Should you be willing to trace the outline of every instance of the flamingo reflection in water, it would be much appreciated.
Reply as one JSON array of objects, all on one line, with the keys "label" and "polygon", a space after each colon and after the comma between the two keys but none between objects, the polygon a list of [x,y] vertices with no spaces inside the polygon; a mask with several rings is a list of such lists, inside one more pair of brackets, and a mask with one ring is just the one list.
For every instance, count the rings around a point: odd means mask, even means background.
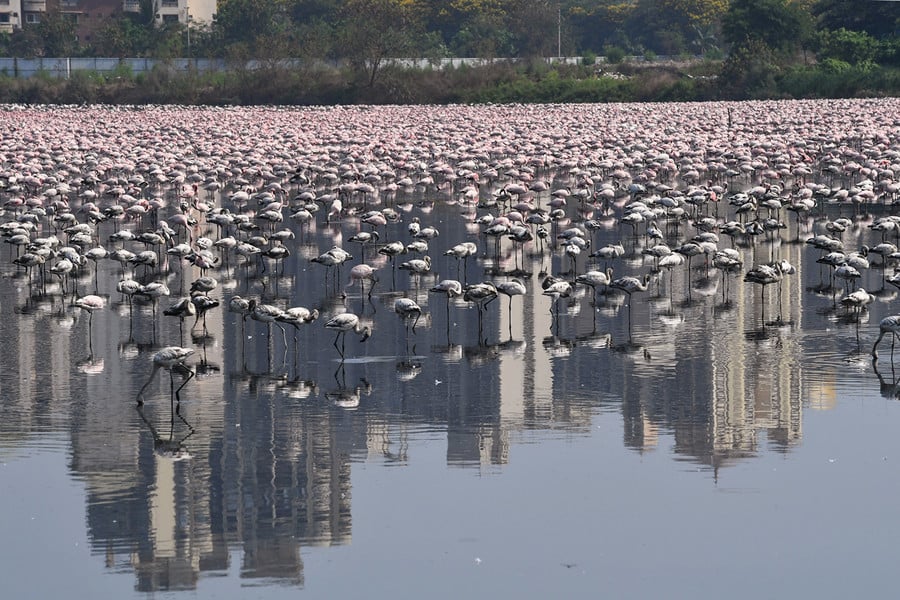
[{"label": "flamingo reflection in water", "polygon": [[[142,403],[135,408],[142,420],[150,430],[153,437],[154,451],[161,456],[177,461],[192,458],[189,452],[185,447],[184,442],[195,433],[195,429],[186,420],[175,405],[173,398],[170,405],[169,432],[164,436],[150,419],[145,415]],[[175,428],[175,415],[187,428],[184,433],[176,435]]]},{"label": "flamingo reflection in water", "polygon": [[325,392],[325,397],[333,403],[337,407],[347,409],[354,409],[358,408],[361,398],[362,392],[369,396],[372,391],[372,386],[366,379],[361,377],[358,384],[352,388],[347,386],[342,377],[339,381],[336,375],[337,387],[338,388]]},{"label": "flamingo reflection in water", "polygon": [[[153,369],[147,381],[137,393],[137,406],[143,406],[143,393],[153,379],[159,369],[165,369],[169,372],[170,382],[170,396],[173,401],[177,399],[180,404],[179,392],[194,376],[194,372],[183,363],[194,353],[194,349],[175,346],[170,346],[161,349],[152,356]],[[177,371],[186,378],[177,389],[174,388],[174,371]]]}]

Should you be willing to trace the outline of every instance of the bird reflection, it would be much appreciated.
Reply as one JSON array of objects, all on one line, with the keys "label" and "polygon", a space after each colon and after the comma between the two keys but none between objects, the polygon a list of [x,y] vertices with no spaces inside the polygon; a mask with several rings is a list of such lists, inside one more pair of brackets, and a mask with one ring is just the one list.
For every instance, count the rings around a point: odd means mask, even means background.
[{"label": "bird reflection", "polygon": [[599,332],[594,329],[590,334],[586,335],[577,336],[574,341],[574,344],[581,345],[592,348],[609,348],[611,345],[612,335],[608,332]]},{"label": "bird reflection", "polygon": [[613,343],[612,339],[610,336],[608,347],[611,351],[624,354],[634,355],[641,352],[645,360],[649,361],[651,357],[649,350],[644,346],[634,342],[630,336],[626,341],[619,343]]},{"label": "bird reflection", "polygon": [[397,362],[396,365],[397,378],[401,381],[410,381],[416,378],[421,372],[423,368],[422,362],[408,357],[407,359]]},{"label": "bird reflection", "polygon": [[[372,386],[364,377],[360,377],[359,382],[353,387],[348,387],[343,376],[339,380],[337,372],[334,377],[337,383],[337,388],[325,392],[325,397],[333,403],[336,407],[347,409],[353,409],[358,408],[362,394],[369,395],[372,393]],[[342,369],[338,370],[343,373]]]},{"label": "bird reflection", "polygon": [[200,348],[200,361],[196,366],[194,370],[197,376],[211,375],[221,371],[220,365],[209,362],[207,354],[207,346],[215,344],[215,337],[204,330],[203,332],[191,332],[192,343]]},{"label": "bird reflection", "polygon": [[318,396],[318,386],[315,381],[296,378],[292,379],[287,379],[286,377],[276,384],[277,388],[284,391],[287,397],[300,400]]},{"label": "bird reflection", "polygon": [[431,352],[437,354],[443,355],[446,362],[458,362],[463,358],[464,354],[463,346],[456,344],[449,344],[445,346],[437,346],[435,345],[431,347]]},{"label": "bird reflection", "polygon": [[887,399],[900,399],[900,377],[896,373],[892,363],[891,368],[891,372],[890,379],[886,379],[878,369],[877,365],[878,361],[873,358],[872,363],[873,370],[879,381],[880,385],[880,392],[881,396]]},{"label": "bird reflection", "polygon": [[105,362],[103,358],[95,358],[92,356],[81,361],[76,364],[78,371],[87,375],[94,375],[102,373],[105,367]]},{"label": "bird reflection", "polygon": [[[173,402],[170,406],[170,415],[168,432],[162,433],[145,414],[143,405],[139,404],[136,409],[140,417],[150,430],[154,440],[154,450],[158,455],[179,460],[190,458],[190,454],[183,443],[194,434],[195,430],[180,413]],[[186,428],[176,433],[176,417]]]},{"label": "bird reflection", "polygon": [[485,364],[497,359],[501,354],[499,345],[480,344],[476,346],[468,346],[462,349],[468,363],[472,366],[477,366]]}]

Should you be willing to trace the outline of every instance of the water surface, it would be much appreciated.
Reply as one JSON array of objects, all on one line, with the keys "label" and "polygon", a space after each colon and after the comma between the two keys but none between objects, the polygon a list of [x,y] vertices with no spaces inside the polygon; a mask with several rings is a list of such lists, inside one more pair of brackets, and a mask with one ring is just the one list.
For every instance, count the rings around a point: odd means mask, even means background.
[{"label": "water surface", "polygon": [[[555,304],[541,292],[544,276],[572,270],[560,244],[541,252],[530,242],[522,259],[508,238],[496,249],[472,218],[498,209],[464,204],[451,188],[414,187],[364,202],[399,207],[402,220],[381,227],[382,239],[412,241],[406,228],[414,217],[441,230],[429,244],[433,272],[419,277],[398,269],[375,250],[346,242],[359,229],[362,208],[326,224],[323,208],[308,228],[286,218],[291,256],[279,265],[231,256],[209,272],[220,281],[205,326],[161,314],[201,274],[199,268],[170,257],[155,269],[134,268],[136,279],[167,281],[172,297],[130,304],[114,289],[123,269],[111,259],[86,266],[73,291],[48,274],[46,286],[6,259],[0,280],[0,365],[1,576],[13,597],[56,597],[71,593],[134,598],[158,591],[208,597],[350,597],[362,592],[403,597],[602,595],[619,598],[799,595],[832,598],[891,589],[897,522],[898,390],[886,340],[876,364],[869,353],[881,318],[894,312],[895,294],[878,269],[866,271],[858,284],[880,293],[858,316],[839,304],[846,292],[817,261],[823,252],[804,241],[842,215],[853,221],[842,239],[849,250],[883,241],[869,225],[894,211],[888,200],[866,207],[823,202],[813,212],[767,239],[737,241],[745,262],[740,274],[728,276],[701,263],[656,275],[645,238],[618,224],[629,196],[620,192],[615,205],[591,210],[606,225],[586,236],[593,244],[574,261],[577,272],[608,265],[588,252],[621,241],[627,253],[610,263],[617,275],[653,273],[645,293],[596,295],[582,286]],[[469,281],[505,281],[517,267],[528,293],[511,299],[501,296],[487,307],[481,333],[475,305],[427,292],[437,281],[463,273],[445,250],[466,239],[480,247],[465,269]],[[320,310],[320,320],[285,334],[225,309],[235,294],[284,307],[301,305]],[[154,374],[139,410],[134,399],[151,374],[153,353],[168,344],[194,348],[194,377],[180,392],[177,414],[166,371]],[[349,333],[343,360],[323,322],[344,310],[361,315],[374,332],[365,344]],[[774,259],[788,259],[797,272],[763,291],[741,277],[751,266]],[[347,283],[349,266],[363,260],[378,267],[379,281],[371,297]],[[355,254],[338,276],[308,260],[338,244]],[[397,296],[414,298],[424,310],[414,333],[392,309]],[[577,178],[560,166],[536,170],[555,189],[577,187]],[[72,299],[96,292],[109,302],[89,320]],[[96,235],[104,245],[116,227],[138,231],[151,226],[147,217],[140,222],[100,223]],[[589,220],[572,201],[552,233]],[[885,136],[897,148],[897,123],[873,133],[860,116],[858,137]],[[157,188],[174,214],[182,187],[168,181]],[[761,183],[758,173],[731,178],[729,194]],[[697,233],[685,223],[666,232],[672,246]],[[228,205],[231,188],[199,195],[215,205]],[[218,238],[217,228],[200,221],[195,233]],[[496,128],[506,128],[510,110],[497,108]],[[500,178],[480,193],[486,200],[503,188]],[[721,203],[719,221],[732,218],[734,208]],[[858,174],[828,184],[850,187]],[[45,111],[48,124],[68,115]]]}]

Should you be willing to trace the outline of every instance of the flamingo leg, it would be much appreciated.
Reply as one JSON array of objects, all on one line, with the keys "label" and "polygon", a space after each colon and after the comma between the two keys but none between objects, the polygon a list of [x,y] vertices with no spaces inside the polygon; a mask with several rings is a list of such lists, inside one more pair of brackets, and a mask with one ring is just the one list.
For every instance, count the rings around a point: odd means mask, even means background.
[{"label": "flamingo leg", "polygon": [[[191,369],[184,365],[180,364],[176,366],[180,372],[186,375],[186,377],[179,387],[175,391],[176,398],[182,388],[195,376],[195,372]],[[170,373],[171,376],[171,370]]]}]

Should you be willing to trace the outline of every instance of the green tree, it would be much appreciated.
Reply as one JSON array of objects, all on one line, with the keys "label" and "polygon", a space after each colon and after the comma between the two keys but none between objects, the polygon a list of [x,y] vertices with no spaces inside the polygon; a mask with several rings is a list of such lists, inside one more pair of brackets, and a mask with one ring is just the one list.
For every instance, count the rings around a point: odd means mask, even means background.
[{"label": "green tree", "polygon": [[776,80],[781,71],[777,58],[771,48],[758,37],[748,37],[743,44],[736,46],[729,55],[724,64],[718,79],[720,83],[719,88],[726,97],[741,99],[748,97],[752,99],[769,97],[775,93],[776,87]]},{"label": "green tree", "polygon": [[508,26],[507,2],[503,0],[436,0],[424,4],[424,26],[427,31],[439,34],[445,46],[451,49],[455,55],[489,58],[500,56],[511,56],[514,51],[513,36]]},{"label": "green tree", "polygon": [[43,43],[41,55],[48,57],[67,57],[77,55],[80,50],[76,35],[75,22],[71,15],[64,14],[57,11],[49,11],[42,15],[42,20],[35,28]]},{"label": "green tree", "polygon": [[347,58],[353,68],[363,75],[369,88],[374,85],[385,60],[389,58],[412,57],[417,54],[419,37],[423,34],[422,19],[423,13],[420,6],[407,0],[349,0],[342,11],[338,34],[343,56]]},{"label": "green tree", "polygon": [[614,0],[601,1],[597,3],[581,0],[571,6],[568,12],[577,48],[583,52],[589,50],[600,54],[606,46],[611,45],[626,47],[630,46],[626,38],[625,26],[630,20],[636,6],[631,3]]},{"label": "green tree", "polygon": [[507,57],[515,54],[515,43],[513,34],[506,28],[501,19],[485,15],[472,17],[459,29],[450,41],[450,47],[456,56],[486,58]]},{"label": "green tree", "polygon": [[817,54],[820,59],[834,59],[853,64],[857,64],[875,60],[879,49],[879,44],[878,40],[862,31],[852,31],[842,28],[837,30],[828,30],[820,31],[817,40]]},{"label": "green tree", "polygon": [[725,41],[734,49],[747,45],[751,41],[757,41],[774,50],[785,52],[801,47],[811,29],[809,17],[800,6],[786,0],[732,0],[723,18],[722,28]]},{"label": "green tree", "polygon": [[119,14],[107,20],[100,28],[94,38],[94,45],[93,54],[100,56],[122,57],[131,56],[141,57],[149,55],[158,35],[155,19],[155,10],[156,4],[154,0],[140,0],[140,11]]},{"label": "green tree", "polygon": [[14,31],[8,38],[7,52],[9,56],[26,57],[44,56],[44,45],[39,31],[37,27],[26,27]]},{"label": "green tree", "polygon": [[341,4],[338,0],[295,0],[289,3],[289,13],[293,21],[298,24],[314,22],[329,22],[333,23],[338,17],[340,12]]},{"label": "green tree", "polygon": [[514,37],[517,54],[524,57],[557,56],[559,4],[545,0],[509,0],[507,11],[508,19],[508,28]]},{"label": "green tree", "polygon": [[241,42],[255,52],[258,44],[265,46],[265,40],[274,36],[280,36],[294,25],[290,17],[291,6],[287,0],[218,0],[215,26],[224,47]]},{"label": "green tree", "polygon": [[900,30],[900,5],[896,2],[882,1],[817,0],[812,7],[812,14],[817,18],[817,24],[820,29],[837,30],[843,28],[853,31],[862,31],[877,38],[884,38],[897,35]]}]

